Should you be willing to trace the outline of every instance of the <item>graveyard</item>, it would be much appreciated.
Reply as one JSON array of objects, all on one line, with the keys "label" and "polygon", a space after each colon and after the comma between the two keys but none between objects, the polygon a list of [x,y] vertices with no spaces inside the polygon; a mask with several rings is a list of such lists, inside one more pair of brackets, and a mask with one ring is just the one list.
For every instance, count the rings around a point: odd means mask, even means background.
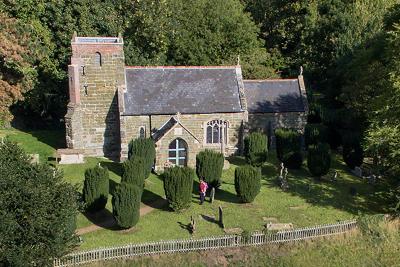
[{"label": "graveyard", "polygon": [[[299,170],[288,170],[286,187],[282,188],[279,181],[280,163],[277,159],[274,151],[270,151],[266,162],[261,167],[262,176],[260,192],[252,203],[241,203],[235,192],[234,179],[234,169],[245,164],[245,158],[236,156],[228,158],[230,165],[229,169],[223,171],[221,185],[215,192],[215,197],[211,204],[208,193],[204,205],[199,205],[198,179],[194,180],[192,199],[190,207],[178,212],[172,212],[163,200],[165,197],[162,178],[154,173],[146,179],[142,197],[141,210],[142,215],[137,225],[127,230],[120,230],[113,222],[111,196],[116,185],[121,181],[122,165],[103,158],[85,158],[85,164],[60,165],[56,163],[54,157],[56,149],[62,147],[62,133],[55,131],[22,132],[17,130],[1,130],[1,134],[18,143],[28,153],[39,154],[39,160],[63,170],[65,180],[78,186],[78,190],[82,190],[85,169],[99,165],[108,169],[110,180],[110,194],[105,210],[96,215],[80,212],[77,217],[77,232],[84,229],[78,250],[133,243],[166,240],[193,237],[206,237],[226,234],[239,234],[244,231],[262,230],[269,225],[282,225],[295,228],[330,223],[355,218],[360,215],[369,214],[387,213],[385,202],[388,198],[387,193],[387,186],[383,180],[371,183],[367,180],[355,176],[343,162],[340,155],[334,154],[330,172],[319,180],[311,176],[304,163]],[[223,229],[220,222],[221,213],[223,218]],[[334,180],[335,170],[337,174]],[[193,231],[193,220],[195,227]]]}]

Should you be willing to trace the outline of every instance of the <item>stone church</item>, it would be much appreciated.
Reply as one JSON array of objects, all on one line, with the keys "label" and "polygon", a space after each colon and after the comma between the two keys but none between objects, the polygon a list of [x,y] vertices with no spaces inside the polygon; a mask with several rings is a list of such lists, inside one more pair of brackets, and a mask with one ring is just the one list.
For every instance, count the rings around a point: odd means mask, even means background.
[{"label": "stone church", "polygon": [[78,37],[74,36],[72,40],[72,52],[71,63],[68,67],[70,100],[65,118],[66,126],[66,140],[68,148],[83,150],[86,156],[103,156],[116,160],[124,160],[127,156],[128,144],[132,139],[152,137],[156,145],[156,170],[161,170],[169,164],[195,166],[195,159],[198,152],[205,149],[212,149],[223,152],[225,156],[240,153],[243,146],[243,138],[249,130],[256,129],[262,130],[272,138],[275,127],[289,127],[303,131],[306,120],[307,106],[305,85],[302,76],[292,79],[260,80],[243,80],[241,66],[150,66],[146,67],[126,66],[124,60],[123,41],[122,37]]}]

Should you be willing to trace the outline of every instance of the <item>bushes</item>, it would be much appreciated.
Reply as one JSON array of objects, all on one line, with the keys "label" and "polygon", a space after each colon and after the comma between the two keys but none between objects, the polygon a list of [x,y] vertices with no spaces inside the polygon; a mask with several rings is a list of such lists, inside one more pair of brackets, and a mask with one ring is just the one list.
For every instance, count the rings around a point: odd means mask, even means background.
[{"label": "bushes", "polygon": [[191,202],[192,193],[193,187],[193,182],[195,174],[194,170],[190,168],[186,167],[182,167],[174,166],[176,167],[168,168],[163,174],[165,194],[171,208],[176,211],[184,209],[189,207]]},{"label": "bushes", "polygon": [[220,180],[222,173],[224,162],[224,158],[223,154],[210,150],[205,150],[197,154],[196,159],[196,172],[198,177],[201,178],[211,186],[214,187],[218,187],[220,184]]},{"label": "bushes", "polygon": [[277,155],[278,159],[284,163],[287,168],[297,169],[301,167],[303,160],[302,148],[301,141],[301,134],[291,129],[285,129],[281,128],[275,130],[276,143],[276,147]]},{"label": "bushes", "polygon": [[242,202],[247,203],[252,202],[260,191],[261,185],[261,172],[260,168],[253,167],[249,165],[245,165],[235,169],[235,189],[239,198],[240,198]]},{"label": "bushes", "polygon": [[356,144],[344,144],[343,147],[343,159],[347,166],[353,169],[358,166],[362,165],[364,156],[363,155],[363,150],[360,144],[358,143]]},{"label": "bushes", "polygon": [[310,172],[313,176],[319,177],[328,173],[331,163],[331,157],[329,144],[325,143],[320,143],[318,144],[309,146],[308,151],[308,157],[307,162],[308,168]]},{"label": "bushes", "polygon": [[146,161],[141,157],[135,157],[128,160],[126,160],[123,164],[123,174],[121,178],[121,183],[126,183],[135,185],[142,189],[143,189],[144,185],[144,182],[147,177],[146,176],[145,177],[147,168]]},{"label": "bushes", "polygon": [[109,176],[107,168],[103,168],[99,166],[95,166],[97,167],[87,169],[85,172],[85,178],[83,190],[83,197],[86,207],[88,211],[95,212],[104,209],[106,205],[108,197],[109,191]]},{"label": "bushes", "polygon": [[120,183],[116,188],[112,200],[113,214],[117,223],[119,227],[124,228],[129,228],[137,224],[139,220],[140,214],[140,204],[142,192],[142,189],[135,185],[124,183]]},{"label": "bushes", "polygon": [[155,145],[154,141],[150,138],[145,139],[143,138],[138,138],[140,139],[133,140],[129,143],[128,150],[128,159],[134,158],[137,157],[142,157],[145,161],[146,165],[145,174],[145,178],[148,178],[150,174],[155,158]]},{"label": "bushes", "polygon": [[244,143],[244,150],[246,158],[246,159],[251,165],[256,166],[260,166],[266,161],[267,157],[268,150],[267,147],[267,136],[260,132],[254,132],[245,138]]},{"label": "bushes", "polygon": [[320,143],[324,143],[329,141],[329,134],[328,127],[322,124],[307,124],[305,127],[304,138],[305,136],[305,144],[307,148],[310,145]]}]

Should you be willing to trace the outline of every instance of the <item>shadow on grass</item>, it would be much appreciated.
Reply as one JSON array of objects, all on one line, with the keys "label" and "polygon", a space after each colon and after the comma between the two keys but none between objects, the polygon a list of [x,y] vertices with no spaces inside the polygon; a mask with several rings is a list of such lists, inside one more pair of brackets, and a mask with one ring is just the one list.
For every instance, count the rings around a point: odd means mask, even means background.
[{"label": "shadow on grass", "polygon": [[118,227],[116,222],[112,214],[109,210],[105,209],[95,213],[85,212],[83,214],[92,224],[96,225],[105,229],[112,230],[119,230],[120,228]]},{"label": "shadow on grass", "polygon": [[66,147],[65,138],[65,129],[55,129],[57,130],[51,129],[53,130],[43,130],[25,131],[25,132],[30,134],[36,138],[41,142],[46,144],[55,149],[64,148]]},{"label": "shadow on grass", "polygon": [[153,192],[146,189],[144,189],[143,192],[141,202],[146,205],[152,208],[165,211],[169,211],[170,210],[167,204],[168,204],[167,200],[164,199],[164,198],[157,194],[153,193]]},{"label": "shadow on grass", "polygon": [[[288,180],[289,188],[286,192],[304,199],[309,203],[319,206],[333,207],[350,213],[356,215],[360,213],[372,214],[373,213],[383,213],[387,212],[388,202],[388,187],[384,182],[371,185],[359,178],[353,176],[348,173],[348,169],[345,165],[341,164],[336,160],[331,167],[339,172],[339,178],[335,181],[331,181],[329,174],[321,179],[312,178],[304,164],[301,170],[289,170]],[[270,187],[279,187],[279,183],[272,177],[267,179]]]},{"label": "shadow on grass", "polygon": [[232,203],[240,203],[240,201],[238,197],[234,194],[228,191],[227,191],[221,189],[217,189],[215,193],[215,199],[218,199],[216,200]]},{"label": "shadow on grass", "polygon": [[244,157],[238,156],[231,156],[227,158],[228,162],[231,164],[239,166],[244,165],[248,164],[247,163]]},{"label": "shadow on grass", "polygon": [[101,161],[101,166],[105,167],[110,171],[119,176],[122,177],[123,171],[123,167],[121,163],[115,162],[105,161]]}]

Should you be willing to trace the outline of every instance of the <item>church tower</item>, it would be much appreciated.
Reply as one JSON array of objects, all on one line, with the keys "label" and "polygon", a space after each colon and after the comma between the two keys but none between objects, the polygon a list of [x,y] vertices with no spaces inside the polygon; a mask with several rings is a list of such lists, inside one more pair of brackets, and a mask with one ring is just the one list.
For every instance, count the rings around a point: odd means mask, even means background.
[{"label": "church tower", "polygon": [[123,47],[123,39],[120,37],[77,37],[75,33],[72,40],[72,52],[71,63],[68,67],[70,101],[68,105],[68,111],[65,117],[66,129],[66,142],[68,148],[77,149],[84,149],[85,155],[94,156],[103,156],[114,159],[119,159],[120,155],[120,128],[118,102],[118,90],[125,88],[125,67]]}]

